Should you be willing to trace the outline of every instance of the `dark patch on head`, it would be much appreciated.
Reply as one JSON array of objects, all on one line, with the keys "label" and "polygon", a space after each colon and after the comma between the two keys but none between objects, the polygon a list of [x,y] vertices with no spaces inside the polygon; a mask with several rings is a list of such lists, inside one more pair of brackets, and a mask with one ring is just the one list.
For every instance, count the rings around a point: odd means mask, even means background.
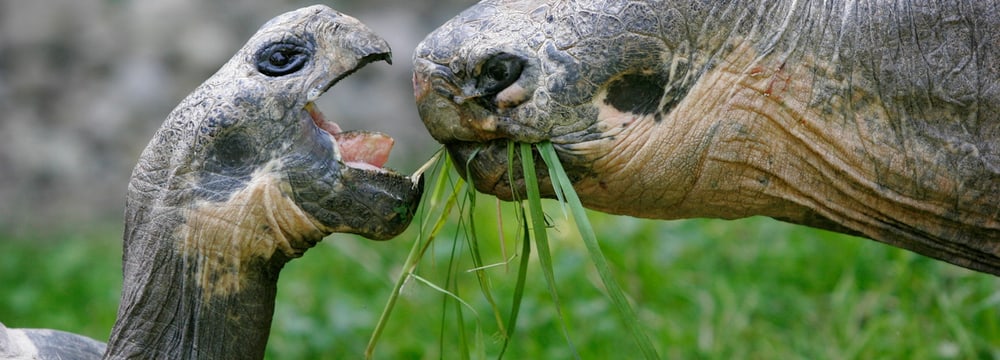
[{"label": "dark patch on head", "polygon": [[244,188],[249,181],[253,172],[268,160],[260,151],[253,136],[238,129],[217,134],[210,143],[204,161],[200,166],[198,185],[195,192],[198,197],[212,201],[225,201],[234,192]]},{"label": "dark patch on head", "polygon": [[[244,167],[247,166],[255,166],[259,162],[257,153],[254,148],[254,139],[250,135],[240,131],[235,131],[218,136],[210,148],[206,169],[210,171]],[[212,169],[217,166],[219,169]]]},{"label": "dark patch on head", "polygon": [[614,107],[620,111],[641,115],[653,114],[658,112],[659,104],[665,92],[666,82],[662,77],[655,74],[628,74],[612,81],[608,88],[608,92],[605,103]]}]

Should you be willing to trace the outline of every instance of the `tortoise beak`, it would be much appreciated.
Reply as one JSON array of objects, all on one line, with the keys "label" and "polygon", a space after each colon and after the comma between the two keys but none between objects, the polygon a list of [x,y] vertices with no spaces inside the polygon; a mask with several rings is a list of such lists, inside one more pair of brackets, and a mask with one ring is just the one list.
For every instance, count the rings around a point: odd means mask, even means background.
[{"label": "tortoise beak", "polygon": [[391,64],[391,50],[387,42],[358,21],[345,15],[334,20],[339,25],[330,28],[329,38],[334,48],[324,60],[329,81],[321,83],[307,94],[305,106],[302,110],[305,125],[316,147],[306,152],[315,159],[325,157],[330,161],[319,160],[316,167],[301,170],[290,178],[298,203],[330,231],[357,234],[371,239],[382,240],[392,238],[405,230],[412,219],[423,192],[423,182],[420,176],[410,177],[383,167],[393,144],[393,139],[381,133],[364,131],[341,131],[340,126],[324,117],[313,102],[342,79],[373,62],[384,61]]}]

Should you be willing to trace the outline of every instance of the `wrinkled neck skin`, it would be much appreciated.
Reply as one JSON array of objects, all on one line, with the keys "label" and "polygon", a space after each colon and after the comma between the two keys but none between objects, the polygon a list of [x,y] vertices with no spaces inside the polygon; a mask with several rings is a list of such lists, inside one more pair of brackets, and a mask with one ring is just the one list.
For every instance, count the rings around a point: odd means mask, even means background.
[{"label": "wrinkled neck skin", "polygon": [[105,358],[216,359],[262,359],[269,333],[275,298],[278,274],[285,260],[279,258],[255,261],[241,268],[243,278],[240,290],[224,294],[211,294],[196,279],[201,261],[178,253],[169,242],[157,239],[170,239],[177,231],[166,224],[177,223],[168,213],[158,219],[147,221],[165,224],[126,229],[126,241],[129,245],[124,256],[124,285],[117,319],[110,337]]},{"label": "wrinkled neck skin", "polygon": [[[155,172],[140,163],[129,186],[126,215],[125,243],[123,260],[124,284],[116,322],[108,343],[106,358],[133,357],[175,359],[262,359],[270,328],[279,271],[288,260],[299,256],[330,232],[317,228],[301,233],[289,233],[286,229],[307,229],[309,218],[276,186],[272,176],[257,172],[245,187],[233,193],[225,201],[191,201],[192,191],[171,192],[146,178]],[[190,189],[190,185],[179,185],[180,189]]]},{"label": "wrinkled neck skin", "polygon": [[[684,98],[659,121],[603,107],[599,116],[608,137],[572,148],[577,153],[592,151],[601,155],[592,166],[598,177],[581,177],[575,185],[589,207],[607,212],[660,219],[707,217],[731,219],[759,215],[870,238],[981,271],[1000,274],[1000,150],[997,94],[973,79],[977,76],[996,80],[996,48],[966,48],[1000,31],[995,19],[974,29],[965,14],[988,13],[988,9],[944,8],[926,16],[904,6],[891,15],[861,6],[785,1],[761,5],[743,2],[687,16],[689,28],[701,31],[689,58],[674,57],[673,62],[690,63],[697,79]],[[935,37],[911,29],[928,29],[959,36]],[[608,92],[601,90],[593,101],[602,103]],[[972,60],[956,54],[973,54]]]}]

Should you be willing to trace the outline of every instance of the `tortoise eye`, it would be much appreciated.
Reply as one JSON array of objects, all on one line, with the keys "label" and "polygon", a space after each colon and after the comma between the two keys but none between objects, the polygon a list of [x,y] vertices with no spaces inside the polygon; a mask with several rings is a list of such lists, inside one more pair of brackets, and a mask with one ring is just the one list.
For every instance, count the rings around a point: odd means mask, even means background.
[{"label": "tortoise eye", "polygon": [[492,95],[498,93],[512,84],[520,78],[524,65],[524,60],[518,56],[506,53],[501,53],[491,57],[483,64],[480,76],[478,80],[477,86],[483,94]]},{"label": "tortoise eye", "polygon": [[267,46],[257,53],[257,65],[258,71],[268,76],[274,77],[287,75],[298,71],[302,69],[308,61],[312,54],[310,49],[302,45],[291,43],[276,43]]}]

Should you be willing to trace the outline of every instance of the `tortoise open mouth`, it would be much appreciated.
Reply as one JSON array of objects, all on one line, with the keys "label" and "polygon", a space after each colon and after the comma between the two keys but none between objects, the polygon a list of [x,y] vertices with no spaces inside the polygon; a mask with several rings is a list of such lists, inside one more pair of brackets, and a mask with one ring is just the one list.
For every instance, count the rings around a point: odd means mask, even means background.
[{"label": "tortoise open mouth", "polygon": [[[372,62],[383,61],[392,64],[390,52],[374,52],[361,57],[355,67],[339,75],[321,88],[313,89],[308,95],[307,102],[304,108],[315,126],[329,137],[334,146],[336,160],[351,168],[381,173],[386,175],[403,176],[383,167],[388,159],[395,141],[389,136],[381,132],[361,130],[344,131],[336,122],[329,120],[325,114],[318,108],[314,101],[325,93],[342,79],[351,75]],[[411,181],[415,184],[420,180],[416,177]]]},{"label": "tortoise open mouth", "polygon": [[390,172],[383,167],[388,160],[395,140],[384,133],[361,130],[349,131],[343,131],[337,123],[329,120],[325,116],[313,102],[309,102],[305,107],[315,125],[329,136],[331,140],[336,146],[336,158],[348,166],[358,169],[385,172]]},{"label": "tortoise open mouth", "polygon": [[312,153],[305,156],[317,162],[290,177],[297,201],[300,206],[327,227],[326,231],[353,233],[375,240],[389,239],[402,232],[412,219],[422,193],[422,177],[418,174],[408,176],[385,167],[394,144],[394,138],[376,131],[356,130],[345,131],[318,108],[315,101],[340,80],[368,64],[375,61],[388,61],[390,54],[381,48],[363,55],[351,69],[343,70],[336,78],[309,91],[298,120],[318,146],[306,148]]}]

